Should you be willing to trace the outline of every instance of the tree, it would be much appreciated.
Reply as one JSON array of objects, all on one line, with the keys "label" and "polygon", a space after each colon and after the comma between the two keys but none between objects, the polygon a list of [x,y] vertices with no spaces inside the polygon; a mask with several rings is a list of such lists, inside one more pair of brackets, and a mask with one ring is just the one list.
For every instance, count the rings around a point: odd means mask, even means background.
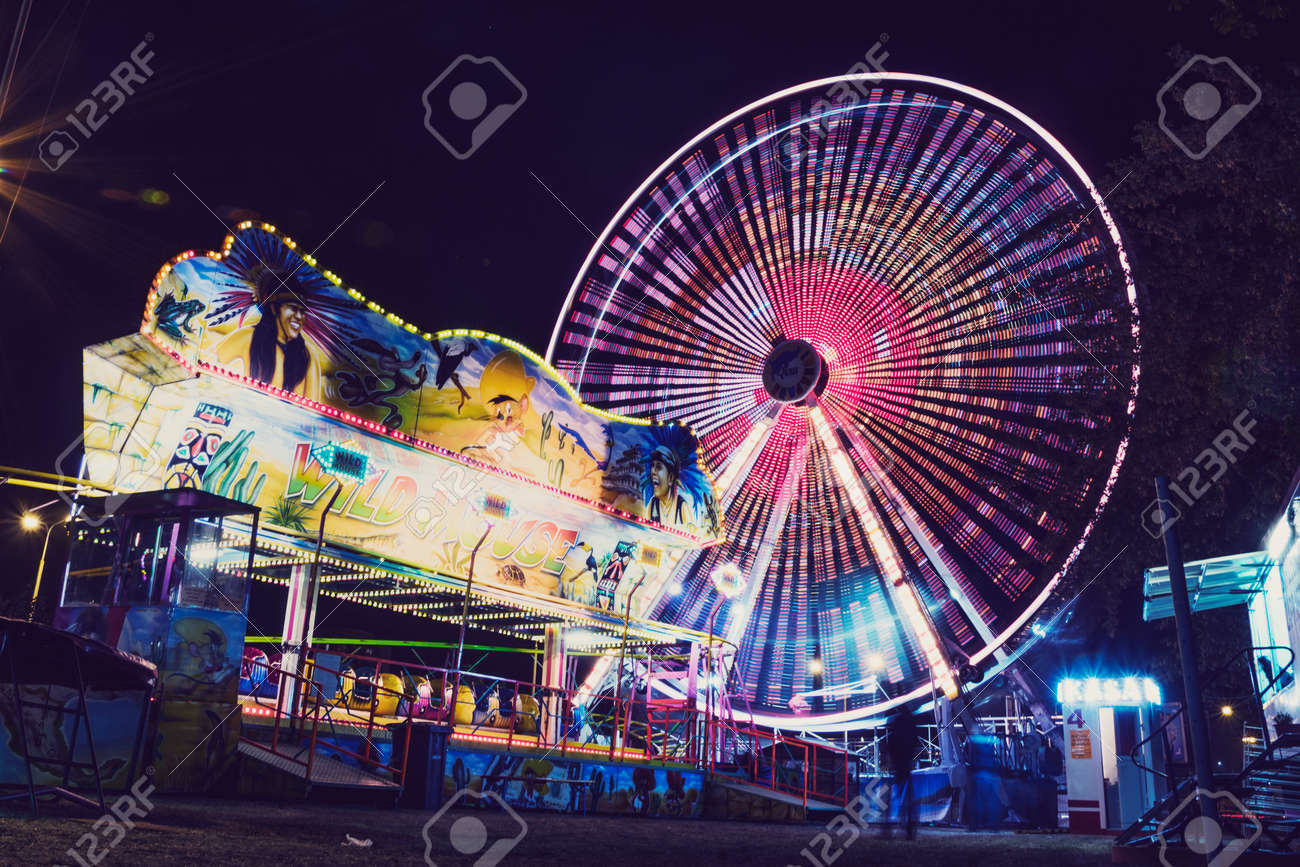
[{"label": "tree", "polygon": [[[1202,160],[1189,159],[1153,121],[1138,124],[1133,139],[1138,152],[1111,165],[1100,187],[1114,190],[1106,201],[1122,233],[1140,290],[1142,378],[1136,420],[1127,460],[1102,522],[1068,577],[1064,591],[1068,600],[1115,558],[1081,603],[1074,621],[1094,622],[1101,636],[1126,638],[1140,610],[1143,569],[1165,562],[1160,543],[1143,532],[1139,519],[1154,497],[1152,478],[1159,472],[1174,478],[1244,412],[1256,441],[1184,512],[1177,525],[1188,560],[1259,549],[1300,459],[1297,390],[1300,380],[1300,298],[1297,294],[1300,190],[1300,69],[1290,64],[1266,71],[1247,69],[1264,94],[1259,104]],[[1219,663],[1248,642],[1242,607],[1194,615],[1203,671]],[[1147,651],[1166,683],[1177,683],[1177,660],[1171,619],[1145,631]]]}]

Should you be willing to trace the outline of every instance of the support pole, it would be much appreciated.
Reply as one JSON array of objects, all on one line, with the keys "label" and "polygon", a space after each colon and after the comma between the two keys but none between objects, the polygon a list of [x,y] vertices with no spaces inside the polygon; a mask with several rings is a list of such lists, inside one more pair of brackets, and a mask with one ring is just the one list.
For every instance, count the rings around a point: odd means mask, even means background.
[{"label": "support pole", "polygon": [[[291,568],[282,633],[280,671],[296,674],[299,670],[299,661],[303,652],[305,627],[307,612],[307,595],[310,584],[310,568],[305,564],[297,564]],[[295,700],[297,677],[280,676],[277,694],[277,706],[291,717],[298,710]]]},{"label": "support pole", "polygon": [[342,485],[335,485],[333,494],[321,515],[313,560],[309,570],[299,565],[292,568],[284,625],[281,664],[281,671],[292,676],[281,676],[280,681],[278,706],[283,708],[292,721],[301,708],[304,695],[303,680],[306,676],[308,658],[313,634],[319,588],[320,564],[326,520],[339,495]]},{"label": "support pole", "polygon": [[544,719],[543,734],[547,743],[555,745],[568,736],[564,719],[566,699],[566,657],[564,641],[564,626],[557,624],[545,626],[543,645],[543,669],[542,676]]},{"label": "support pole", "polygon": [[[1198,789],[1207,794],[1214,790],[1213,774],[1209,750],[1208,730],[1202,702],[1191,617],[1191,610],[1178,534],[1169,521],[1162,518],[1162,536],[1165,548],[1173,608],[1178,640],[1193,760]],[[1155,482],[1158,505],[1163,517],[1174,514],[1169,498],[1168,479],[1164,476],[1157,476]],[[1197,798],[1201,815],[1217,822],[1217,803],[1203,793]]]},{"label": "support pole", "polygon": [[334,491],[320,518],[316,543],[306,602],[307,610],[304,627],[302,656],[300,658],[300,665],[306,661],[306,655],[310,652],[314,630],[317,600],[320,581],[320,564],[326,520],[342,489],[342,484],[335,486]]},{"label": "support pole", "polygon": [[716,728],[713,721],[714,693],[714,667],[715,659],[714,636],[715,619],[727,599],[720,593],[708,619],[708,644],[706,652],[705,696],[706,700],[705,717],[705,741],[707,748],[707,768],[711,773],[714,765],[720,757],[718,748],[720,741],[716,737]]},{"label": "support pole", "polygon": [[468,575],[465,590],[459,634],[455,667],[456,675],[449,715],[449,719],[453,725],[456,718],[456,710],[459,699],[463,654],[474,575],[474,570],[476,555],[493,528],[493,524],[488,523],[471,553]]},{"label": "support pole", "polygon": [[[625,601],[625,613],[620,648],[617,679],[615,683],[614,722],[614,732],[611,738],[610,750],[611,760],[614,756],[614,750],[616,743],[621,749],[626,746],[620,742],[620,712],[622,704],[622,684],[630,618],[630,612],[634,596],[647,578],[643,567],[641,577],[630,591]],[[630,720],[631,712],[630,707],[626,712],[626,718]],[[648,716],[647,718],[647,733],[648,731]]]}]

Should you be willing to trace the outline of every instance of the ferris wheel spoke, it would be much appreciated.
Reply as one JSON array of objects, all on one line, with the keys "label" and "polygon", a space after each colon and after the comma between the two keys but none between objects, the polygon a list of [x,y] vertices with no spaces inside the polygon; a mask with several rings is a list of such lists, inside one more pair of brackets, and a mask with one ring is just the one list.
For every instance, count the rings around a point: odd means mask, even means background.
[{"label": "ferris wheel spoke", "polygon": [[758,541],[750,549],[750,556],[742,567],[747,569],[750,576],[741,595],[730,606],[724,634],[729,642],[734,644],[738,642],[749,623],[755,600],[768,574],[779,536],[786,526],[792,504],[803,478],[808,458],[808,438],[806,433],[798,437],[798,444],[788,455],[786,468],[775,467],[780,476],[780,481],[772,495],[772,502]]},{"label": "ferris wheel spoke", "polygon": [[[1053,528],[1041,526],[1047,513],[1036,514],[1027,508],[1028,498],[1020,494],[1018,504],[1011,499],[1020,491],[1041,496],[1046,492],[1030,488],[1010,474],[1011,459],[993,450],[996,445],[952,439],[938,429],[916,432],[903,429],[888,429],[872,425],[870,416],[858,431],[867,437],[872,454],[882,455],[888,464],[897,468],[905,465],[910,476],[920,479],[919,484],[930,490],[948,490],[951,505],[941,510],[946,513],[956,511],[970,516],[970,520],[986,525],[987,539],[997,542],[997,548],[986,550],[987,556],[1000,557],[999,570],[1008,562],[1025,554],[1041,558],[1037,544],[1048,536]],[[992,588],[973,574],[970,579],[979,586],[979,596],[1006,598],[1006,591]],[[987,516],[985,510],[1002,518],[1010,528],[1018,528],[1019,538],[1013,538]],[[1043,481],[1060,478],[1049,463],[1037,477]],[[964,484],[967,479],[987,481],[977,486]],[[891,471],[890,475],[903,478],[900,473]],[[999,486],[1004,489],[1000,495],[994,492]]]},{"label": "ferris wheel spoke", "polygon": [[[724,513],[739,491],[739,484],[748,478],[759,456],[766,447],[781,411],[780,405],[768,400],[766,413],[753,422],[738,444],[728,451],[727,455],[717,462],[720,472],[715,479],[715,487],[718,493],[718,506]],[[744,420],[743,416],[737,420]]]},{"label": "ferris wheel spoke", "polygon": [[902,612],[901,625],[909,632],[914,644],[922,649],[932,677],[949,699],[957,696],[956,682],[941,647],[938,633],[908,580],[902,561],[879,516],[875,511],[863,483],[820,407],[814,407],[810,413],[813,426],[823,445],[832,456],[831,463],[840,483],[848,493],[853,513],[863,525],[871,551],[884,573],[885,583],[896,609]]},{"label": "ferris wheel spoke", "polygon": [[888,510],[903,525],[898,528],[910,534],[913,542],[920,548],[934,573],[941,579],[949,597],[956,602],[968,622],[984,642],[991,643],[994,637],[987,623],[987,606],[983,612],[973,600],[969,587],[942,556],[929,533],[922,527],[920,518],[906,501],[876,458],[876,454],[855,426],[841,424],[827,411],[826,416],[832,427],[848,440],[853,447],[851,456],[865,471],[865,475],[879,492]]}]

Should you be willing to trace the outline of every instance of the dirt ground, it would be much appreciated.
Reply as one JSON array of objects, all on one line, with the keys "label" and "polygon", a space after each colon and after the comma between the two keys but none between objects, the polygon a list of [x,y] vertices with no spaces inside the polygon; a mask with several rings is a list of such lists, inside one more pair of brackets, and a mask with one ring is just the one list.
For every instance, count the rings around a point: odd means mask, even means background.
[{"label": "dirt ground", "polygon": [[[688,864],[795,865],[818,867],[800,852],[828,848],[838,867],[845,865],[988,865],[1045,865],[1063,867],[1109,863],[1109,839],[1048,834],[968,833],[944,829],[923,829],[917,841],[848,835],[813,841],[825,823],[793,825],[579,816],[521,812],[522,827],[510,814],[451,809],[429,830],[430,862],[438,867],[475,864],[527,867],[538,865],[667,865],[681,867]],[[70,807],[52,807],[38,819],[15,807],[23,802],[9,802],[0,813],[0,864],[56,864],[83,867],[67,850],[77,845],[86,865],[95,862],[86,853],[103,854],[102,866],[167,864],[380,865],[425,863],[424,827],[433,814],[416,811],[168,797],[121,837],[101,823],[99,834],[91,829],[97,817]],[[346,835],[373,842],[368,848],[345,844]]]}]

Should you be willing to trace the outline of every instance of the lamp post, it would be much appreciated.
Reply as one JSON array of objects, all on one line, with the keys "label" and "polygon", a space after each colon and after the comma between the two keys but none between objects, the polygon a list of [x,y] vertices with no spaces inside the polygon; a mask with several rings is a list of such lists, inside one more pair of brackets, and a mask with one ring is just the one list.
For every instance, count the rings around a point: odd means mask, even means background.
[{"label": "lamp post", "polygon": [[1196,659],[1196,648],[1192,627],[1190,602],[1178,532],[1171,521],[1162,518],[1175,513],[1170,505],[1167,477],[1157,476],[1155,480],[1158,507],[1162,520],[1161,534],[1165,548],[1171,597],[1179,648],[1186,703],[1185,715],[1188,724],[1197,789],[1196,793],[1201,815],[1216,823],[1218,818],[1217,801],[1209,795],[1214,789],[1213,772],[1209,752],[1209,738]]},{"label": "lamp post", "polygon": [[[29,606],[28,622],[33,622],[38,600],[48,548],[51,533],[56,526],[66,525],[68,519],[49,524],[46,532],[36,575],[34,587]],[[20,527],[26,532],[34,532],[40,530],[42,523],[37,512],[60,501],[56,498],[24,512],[20,518]]]},{"label": "lamp post", "polygon": [[729,561],[714,568],[709,575],[717,594],[717,599],[708,619],[708,646],[706,670],[706,740],[710,765],[713,763],[715,751],[712,738],[713,703],[714,631],[716,617],[725,603],[742,592],[746,583],[746,577],[737,563]]}]

